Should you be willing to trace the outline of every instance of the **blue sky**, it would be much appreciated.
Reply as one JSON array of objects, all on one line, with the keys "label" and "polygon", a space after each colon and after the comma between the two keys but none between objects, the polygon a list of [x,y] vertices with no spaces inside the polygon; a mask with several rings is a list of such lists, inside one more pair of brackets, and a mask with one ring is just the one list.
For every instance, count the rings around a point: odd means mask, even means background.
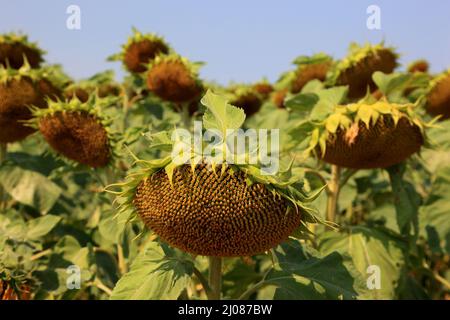
[{"label": "blue sky", "polygon": [[[46,57],[49,63],[61,63],[71,76],[80,79],[106,69],[114,69],[120,77],[124,74],[120,63],[107,62],[106,57],[118,51],[134,26],[144,32],[156,32],[161,35],[181,54],[195,61],[203,61],[207,63],[202,69],[201,74],[204,78],[226,84],[230,80],[247,82],[256,81],[264,76],[274,82],[280,73],[291,68],[291,62],[296,56],[322,51],[339,58],[345,55],[348,45],[351,41],[376,43],[383,39],[390,45],[396,46],[402,55],[401,62],[407,63],[418,58],[427,58],[431,63],[434,72],[450,67],[450,1],[434,0],[371,1],[361,0],[330,1],[318,0],[305,1],[293,0],[239,0],[216,1],[198,0],[140,0],[117,1],[111,0],[43,0],[37,1],[11,0],[0,0],[0,32],[20,30],[29,34],[31,39],[38,42],[48,53]],[[72,4],[80,5],[81,11],[82,29],[75,31],[66,29],[66,8]],[[381,30],[367,30],[366,25],[366,8],[373,3],[381,8]]]}]

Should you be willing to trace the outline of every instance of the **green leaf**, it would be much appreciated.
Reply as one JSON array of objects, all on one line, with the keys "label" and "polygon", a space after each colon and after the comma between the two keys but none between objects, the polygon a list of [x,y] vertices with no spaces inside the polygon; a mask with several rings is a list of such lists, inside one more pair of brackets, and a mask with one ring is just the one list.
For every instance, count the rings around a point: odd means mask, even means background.
[{"label": "green leaf", "polygon": [[406,166],[404,163],[387,168],[389,174],[393,195],[394,193],[394,204],[396,209],[397,223],[401,233],[406,235],[410,233],[412,226],[416,232],[418,228],[418,212],[421,201],[421,197],[410,183],[404,180],[403,177]]},{"label": "green leaf", "polygon": [[317,93],[319,100],[315,105],[311,112],[310,118],[313,120],[324,120],[327,116],[333,112],[336,106],[344,102],[348,92],[348,88],[344,86],[339,87],[335,87],[327,89],[322,90]]},{"label": "green leaf", "polygon": [[426,200],[425,204],[420,209],[419,221],[420,229],[420,234],[425,237],[428,241],[432,250],[437,253],[444,251],[450,254],[450,167],[448,166],[442,168],[435,173],[432,182],[431,192]]},{"label": "green leaf", "polygon": [[27,229],[26,238],[32,240],[36,240],[41,237],[47,234],[60,222],[61,218],[57,216],[51,215],[47,215],[45,216],[31,220],[27,224]]},{"label": "green leaf", "polygon": [[385,96],[392,94],[395,90],[401,91],[405,89],[406,85],[411,78],[410,74],[401,73],[384,74],[383,72],[377,71],[372,76],[373,80],[380,90]]},{"label": "green leaf", "polygon": [[[69,236],[65,236],[59,240],[54,249],[54,254],[60,257],[65,260],[63,263],[58,259],[51,261],[60,267],[66,267],[72,264],[76,265],[82,269],[87,270],[91,264],[92,260],[90,249],[87,247],[82,247],[75,237]],[[66,263],[69,262],[69,264]]]},{"label": "green leaf", "polygon": [[305,118],[308,117],[312,109],[319,100],[319,97],[315,94],[309,93],[307,94],[298,94],[287,100],[285,104],[287,108],[290,108],[294,112]]},{"label": "green leaf", "polygon": [[51,209],[58,199],[62,191],[56,184],[41,174],[36,172],[22,169],[23,168],[6,165],[0,168],[0,183],[12,198],[21,203],[31,206],[43,214],[45,214]]},{"label": "green leaf", "polygon": [[269,273],[264,281],[264,285],[275,286],[274,299],[354,299],[357,295],[355,288],[357,282],[349,271],[343,264],[343,259],[341,255],[335,252],[323,257],[313,250],[301,245],[299,241],[295,240],[291,240],[277,247],[274,251],[275,265],[274,269]]},{"label": "green leaf", "polygon": [[155,242],[150,242],[142,252],[137,257],[131,266],[130,271],[121,278],[116,285],[110,298],[113,300],[173,300],[178,298],[181,293],[189,283],[193,270],[193,262],[183,256],[178,256],[175,250],[170,248],[166,245]]},{"label": "green leaf", "polygon": [[212,91],[208,90],[205,96],[201,99],[201,103],[208,108],[207,109],[203,117],[203,124],[206,129],[213,129],[218,130],[224,139],[226,136],[226,130],[239,129],[243,124],[246,118],[245,113],[242,109],[235,107],[228,103],[227,99],[223,96],[212,93]]},{"label": "green leaf", "polygon": [[367,280],[370,275],[367,270],[368,267],[374,265],[379,267],[381,279],[380,278],[381,285],[379,290],[375,288],[370,290],[366,287],[364,291],[361,295],[361,298],[374,299],[392,299],[396,298],[396,289],[402,274],[402,269],[405,262],[403,251],[404,247],[404,243],[397,238],[382,229],[378,229],[374,227],[370,228],[363,226],[351,227],[346,233],[326,232],[319,237],[319,251],[324,254],[330,254],[335,251],[346,257],[346,261],[350,261],[355,266],[361,277]]}]

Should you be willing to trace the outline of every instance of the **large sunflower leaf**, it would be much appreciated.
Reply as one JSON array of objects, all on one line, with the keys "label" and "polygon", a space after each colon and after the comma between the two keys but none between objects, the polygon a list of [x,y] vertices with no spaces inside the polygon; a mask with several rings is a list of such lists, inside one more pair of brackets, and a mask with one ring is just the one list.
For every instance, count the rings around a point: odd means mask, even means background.
[{"label": "large sunflower leaf", "polygon": [[330,254],[333,252],[337,252],[346,257],[346,263],[350,262],[355,266],[361,277],[368,280],[370,275],[370,268],[379,268],[380,282],[380,287],[369,289],[367,285],[360,298],[375,299],[392,299],[396,298],[396,290],[402,275],[402,271],[405,261],[403,251],[404,245],[400,240],[381,229],[371,228],[361,226],[357,226],[350,229],[347,233],[327,232],[321,235],[319,239],[319,251],[323,254]]},{"label": "large sunflower leaf", "polygon": [[278,299],[354,299],[357,295],[356,287],[361,285],[358,279],[355,279],[351,271],[343,265],[343,258],[340,254],[335,252],[325,256],[320,256],[317,252],[302,245],[296,240],[291,240],[277,247],[274,251],[275,263],[274,269],[270,271],[264,281],[264,285],[274,287],[273,298]]},{"label": "large sunflower leaf", "polygon": [[191,275],[193,271],[193,262],[183,256],[178,256],[176,251],[170,248],[166,245],[161,245],[156,242],[150,242],[134,261],[129,272],[124,275],[117,283],[110,298],[113,300],[176,300],[189,283]]},{"label": "large sunflower leaf", "polygon": [[226,131],[229,130],[239,129],[243,124],[246,118],[244,110],[231,105],[224,96],[214,94],[212,91],[208,90],[205,96],[201,100],[201,102],[207,109],[203,117],[203,124],[206,129],[218,130],[224,139],[226,136]]}]

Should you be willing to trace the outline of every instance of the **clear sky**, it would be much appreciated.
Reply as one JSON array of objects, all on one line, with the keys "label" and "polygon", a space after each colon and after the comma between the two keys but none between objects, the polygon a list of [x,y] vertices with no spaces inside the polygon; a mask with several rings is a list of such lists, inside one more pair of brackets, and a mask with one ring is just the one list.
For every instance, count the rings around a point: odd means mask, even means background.
[{"label": "clear sky", "polygon": [[[323,51],[339,58],[344,55],[351,41],[376,43],[384,38],[388,45],[396,46],[402,55],[401,62],[406,63],[422,57],[431,62],[432,70],[437,72],[450,67],[450,0],[397,0],[393,1],[375,0],[312,0],[308,1],[290,0],[230,0],[224,1],[214,0],[129,0],[125,1],[105,0],[27,0],[0,0],[0,32],[20,30],[30,35],[31,40],[37,41],[48,53],[46,57],[49,63],[61,63],[70,75],[79,79],[106,69],[115,69],[119,78],[124,74],[120,63],[107,62],[106,57],[119,51],[120,46],[131,32],[131,27],[135,26],[143,32],[156,32],[166,38],[176,51],[194,61],[206,61],[201,73],[204,78],[225,84],[229,81],[255,81],[265,76],[273,82],[280,73],[291,68],[291,62],[296,56]],[[67,30],[66,25],[66,9],[71,3],[81,7],[81,30]],[[368,30],[366,26],[367,7],[373,3],[381,8],[381,30]]]}]

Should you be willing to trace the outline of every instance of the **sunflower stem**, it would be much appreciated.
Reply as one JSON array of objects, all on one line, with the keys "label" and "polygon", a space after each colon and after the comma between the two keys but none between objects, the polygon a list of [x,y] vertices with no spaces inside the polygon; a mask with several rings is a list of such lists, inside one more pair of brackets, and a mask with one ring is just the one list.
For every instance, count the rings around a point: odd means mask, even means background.
[{"label": "sunflower stem", "polygon": [[185,129],[190,130],[191,121],[189,111],[189,104],[185,103],[181,105],[181,113],[182,123]]},{"label": "sunflower stem", "polygon": [[329,222],[336,223],[336,216],[338,201],[340,190],[340,176],[341,168],[336,165],[332,165],[331,170],[332,170],[331,175],[331,179],[328,184],[328,188],[329,192],[327,202],[327,219]]},{"label": "sunflower stem", "polygon": [[222,276],[222,258],[218,257],[209,257],[209,286],[211,290],[211,294],[209,298],[211,300],[220,300],[221,298]]},{"label": "sunflower stem", "polygon": [[[5,143],[0,143],[0,167],[6,159],[7,153],[7,144]],[[0,183],[0,209],[6,209],[6,204],[4,203],[5,199],[5,193],[3,188]]]}]

